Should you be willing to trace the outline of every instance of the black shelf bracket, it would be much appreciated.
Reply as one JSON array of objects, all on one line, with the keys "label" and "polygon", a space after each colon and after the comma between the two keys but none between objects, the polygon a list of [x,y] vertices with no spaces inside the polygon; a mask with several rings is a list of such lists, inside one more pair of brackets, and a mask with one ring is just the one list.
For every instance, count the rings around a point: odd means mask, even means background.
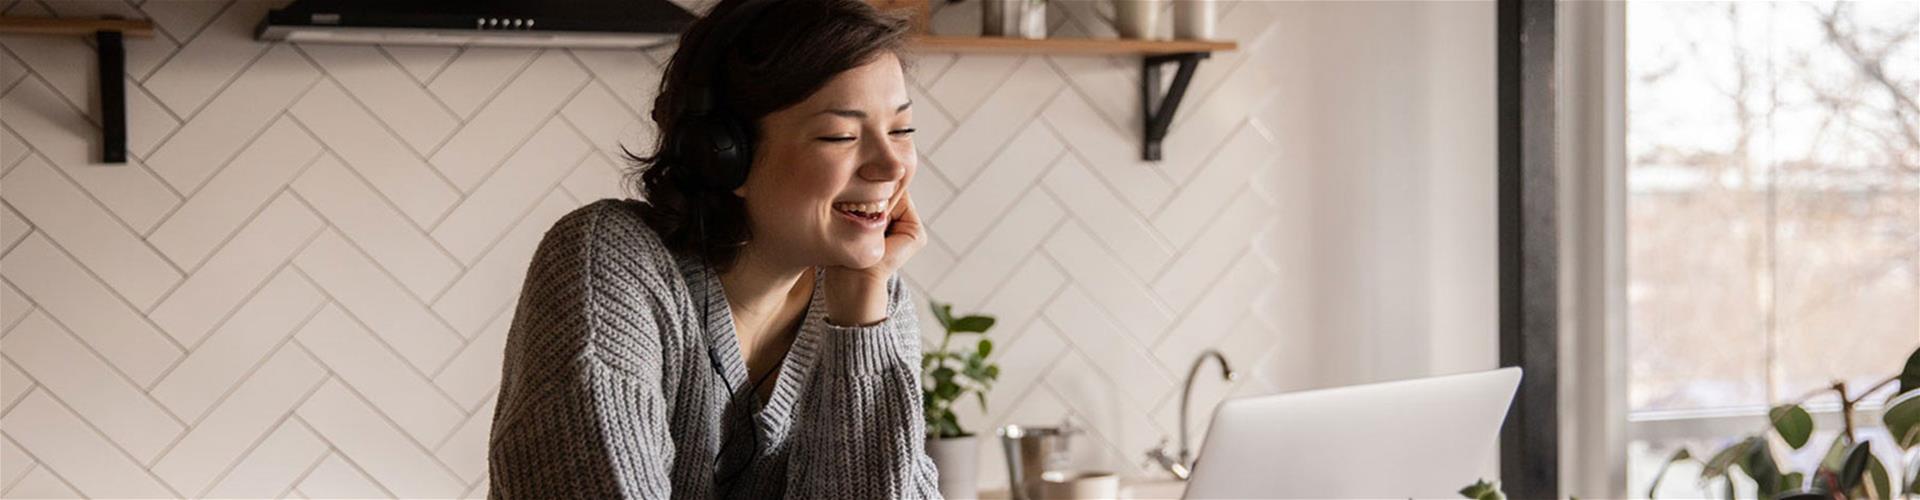
[{"label": "black shelf bracket", "polygon": [[[1143,57],[1141,85],[1141,102],[1144,121],[1142,152],[1143,160],[1158,161],[1162,159],[1161,143],[1167,134],[1171,121],[1188,88],[1199,61],[1210,56],[1210,52],[1189,52],[1153,55]],[[1159,88],[1162,66],[1171,63],[1179,63],[1169,88],[1163,96]]]},{"label": "black shelf bracket", "polygon": [[0,15],[0,34],[16,35],[86,36],[94,39],[96,46],[99,106],[101,135],[101,153],[100,163],[123,164],[127,163],[127,135],[125,73],[126,53],[124,43],[124,37],[152,37],[154,29],[151,21],[144,19],[126,19],[113,15],[103,16],[96,19],[12,16]]},{"label": "black shelf bracket", "polygon": [[98,31],[94,34],[97,44],[99,89],[102,135],[102,163],[126,164],[127,144],[124,69],[125,56],[122,33],[118,31]]}]

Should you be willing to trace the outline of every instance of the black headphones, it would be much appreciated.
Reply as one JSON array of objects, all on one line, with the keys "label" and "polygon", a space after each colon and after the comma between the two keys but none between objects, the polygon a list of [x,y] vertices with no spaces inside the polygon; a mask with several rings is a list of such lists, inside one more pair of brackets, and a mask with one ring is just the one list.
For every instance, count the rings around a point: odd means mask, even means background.
[{"label": "black headphones", "polygon": [[749,126],[727,106],[726,99],[720,98],[726,83],[724,55],[738,37],[774,0],[745,0],[718,19],[707,37],[700,41],[689,61],[694,65],[688,80],[689,99],[675,125],[677,129],[669,146],[675,157],[687,164],[704,188],[729,191],[744,183],[752,159],[753,135]]}]

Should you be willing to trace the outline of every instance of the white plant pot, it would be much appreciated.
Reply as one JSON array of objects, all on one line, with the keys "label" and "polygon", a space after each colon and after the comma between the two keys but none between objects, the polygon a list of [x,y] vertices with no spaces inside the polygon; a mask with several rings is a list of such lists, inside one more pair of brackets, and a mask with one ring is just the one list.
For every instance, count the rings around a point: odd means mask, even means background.
[{"label": "white plant pot", "polygon": [[978,447],[976,437],[970,436],[944,439],[928,439],[925,446],[927,453],[934,462],[938,473],[938,489],[943,497],[949,499],[978,499],[976,470],[978,461]]}]

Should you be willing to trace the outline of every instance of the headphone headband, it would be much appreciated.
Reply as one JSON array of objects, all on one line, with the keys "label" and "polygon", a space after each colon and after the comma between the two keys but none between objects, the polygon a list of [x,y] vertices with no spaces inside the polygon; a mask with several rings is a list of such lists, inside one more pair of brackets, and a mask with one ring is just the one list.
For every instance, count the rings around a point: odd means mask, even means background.
[{"label": "headphone headband", "polygon": [[720,13],[723,17],[717,20],[710,34],[701,41],[692,60],[695,70],[690,81],[695,92],[690,111],[696,114],[705,114],[723,105],[716,95],[726,84],[725,59],[726,52],[745,29],[753,23],[768,6],[774,4],[778,0],[743,0],[741,4],[726,12]]}]

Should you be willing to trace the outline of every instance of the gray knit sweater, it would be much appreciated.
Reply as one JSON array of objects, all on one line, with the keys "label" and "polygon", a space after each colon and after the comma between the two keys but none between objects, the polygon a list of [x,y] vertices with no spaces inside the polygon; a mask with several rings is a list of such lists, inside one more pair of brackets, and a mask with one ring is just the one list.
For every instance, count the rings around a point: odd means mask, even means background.
[{"label": "gray knit sweater", "polygon": [[910,293],[896,274],[888,283],[888,319],[870,326],[844,327],[825,322],[824,272],[816,270],[813,295],[801,327],[773,382],[774,390],[764,408],[751,390],[729,307],[713,269],[697,258],[675,256],[638,216],[639,202],[608,198],[563,215],[544,235],[530,264],[510,328],[489,445],[490,498],[938,498],[935,467],[924,451],[918,327]]}]

